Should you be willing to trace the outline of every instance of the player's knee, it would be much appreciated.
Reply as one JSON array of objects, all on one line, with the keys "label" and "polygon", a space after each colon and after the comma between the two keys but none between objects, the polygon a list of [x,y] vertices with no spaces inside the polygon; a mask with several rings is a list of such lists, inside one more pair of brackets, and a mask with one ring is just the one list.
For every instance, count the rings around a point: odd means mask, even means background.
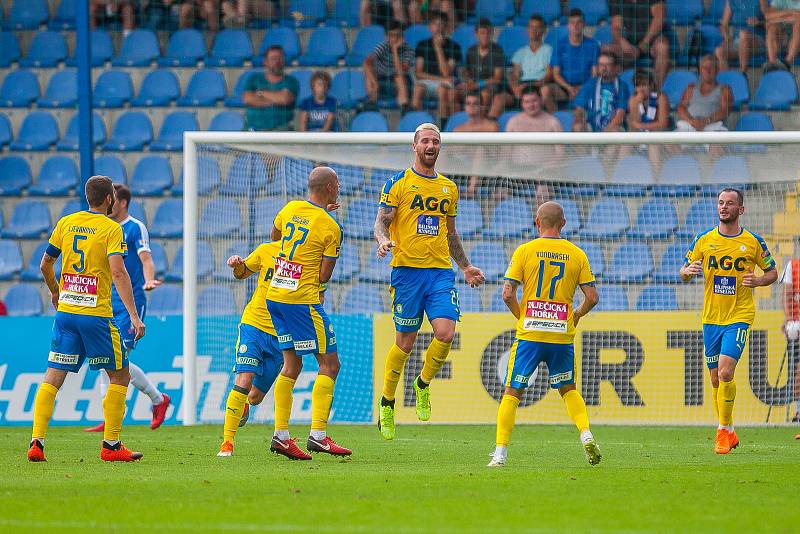
[{"label": "player's knee", "polygon": [[434,336],[437,341],[447,344],[452,343],[455,333],[455,327],[451,328],[447,328],[434,332]]},{"label": "player's knee", "polygon": [[718,370],[718,380],[726,382],[730,382],[734,377],[734,368],[730,367],[720,367]]},{"label": "player's knee", "polygon": [[266,393],[261,391],[256,388],[252,388],[248,395],[248,403],[251,405],[258,405],[262,402],[266,395]]},{"label": "player's knee", "polygon": [[285,360],[281,372],[281,374],[293,379],[297,379],[303,368],[302,362],[299,358],[295,358],[294,361]]},{"label": "player's knee", "polygon": [[337,354],[326,354],[324,358],[320,363],[320,368],[319,370],[321,374],[334,378],[338,375],[341,365]]}]

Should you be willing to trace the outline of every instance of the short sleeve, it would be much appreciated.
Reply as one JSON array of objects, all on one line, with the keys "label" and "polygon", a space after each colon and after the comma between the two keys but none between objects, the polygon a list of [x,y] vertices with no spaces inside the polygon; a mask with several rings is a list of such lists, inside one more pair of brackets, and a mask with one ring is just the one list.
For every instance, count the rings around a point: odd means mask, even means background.
[{"label": "short sleeve", "polygon": [[299,92],[299,83],[297,79],[290,75],[285,77],[285,87],[296,97]]},{"label": "short sleeve", "polygon": [[331,219],[330,223],[331,227],[329,238],[324,251],[324,257],[334,259],[339,257],[341,245],[342,237],[341,229],[337,223]]},{"label": "short sleeve", "polygon": [[765,241],[759,236],[755,236],[759,244],[757,257],[756,261],[759,267],[765,272],[773,269],[776,267],[776,263],[772,257]]},{"label": "short sleeve", "polygon": [[244,91],[254,91],[258,90],[257,81],[258,73],[254,73],[247,78],[245,85]]},{"label": "short sleeve", "polygon": [[684,263],[687,264],[703,259],[700,243],[702,238],[702,234],[698,234],[693,240],[690,245],[687,251],[684,259]]},{"label": "short sleeve", "polygon": [[525,47],[521,47],[514,52],[511,59],[511,63],[515,65],[521,65],[524,60]]},{"label": "short sleeve", "polygon": [[562,68],[561,59],[561,54],[562,56],[561,50],[563,47],[559,44],[553,51],[551,55],[550,63],[551,67],[557,67]]},{"label": "short sleeve", "polygon": [[402,171],[387,181],[384,186],[381,194],[380,203],[380,207],[385,207],[394,208],[398,208],[402,185],[399,183],[404,173]]},{"label": "short sleeve", "polygon": [[143,252],[150,252],[149,239],[149,234],[145,226],[140,222],[136,224],[136,228],[133,243],[135,244],[136,250],[137,255]]},{"label": "short sleeve", "polygon": [[594,284],[595,280],[595,277],[591,268],[591,266],[587,256],[585,252],[581,251],[580,258],[581,265],[580,268],[580,272],[578,278],[578,285],[585,285]]},{"label": "short sleeve", "polygon": [[307,97],[300,102],[298,108],[301,110],[307,112],[311,110],[313,97]]},{"label": "short sleeve", "polygon": [[127,244],[124,239],[123,231],[120,225],[115,223],[110,229],[107,235],[106,251],[107,256],[118,255],[127,256]]},{"label": "short sleeve", "polygon": [[501,47],[497,46],[494,49],[492,64],[492,69],[505,66],[505,55]]},{"label": "short sleeve", "polygon": [[256,273],[260,271],[261,265],[262,254],[266,253],[265,252],[265,245],[260,245],[244,259],[244,263],[246,268],[250,271]]},{"label": "short sleeve", "polygon": [[589,103],[591,97],[591,93],[594,92],[595,84],[591,82],[595,81],[593,79],[588,82],[583,84],[575,98],[574,103],[576,107],[580,107],[584,109],[588,109]]},{"label": "short sleeve", "polygon": [[457,209],[459,198],[459,193],[458,188],[454,186],[453,190],[454,189],[452,197],[452,201],[447,211],[447,216],[452,217],[456,217],[457,213]]},{"label": "short sleeve", "polygon": [[524,250],[523,246],[519,246],[514,252],[505,274],[505,279],[522,283],[523,279],[524,257]]},{"label": "short sleeve", "polygon": [[59,220],[56,225],[52,232],[48,242],[48,246],[46,252],[49,256],[54,258],[58,258],[61,253],[62,240],[61,231],[61,220]]},{"label": "short sleeve", "polygon": [[283,227],[283,219],[286,215],[284,213],[286,209],[285,205],[278,213],[275,217],[274,221],[273,222],[274,227],[282,231]]},{"label": "short sleeve", "polygon": [[552,58],[553,52],[553,47],[546,43],[542,43],[540,51],[543,57],[543,63],[549,64]]}]

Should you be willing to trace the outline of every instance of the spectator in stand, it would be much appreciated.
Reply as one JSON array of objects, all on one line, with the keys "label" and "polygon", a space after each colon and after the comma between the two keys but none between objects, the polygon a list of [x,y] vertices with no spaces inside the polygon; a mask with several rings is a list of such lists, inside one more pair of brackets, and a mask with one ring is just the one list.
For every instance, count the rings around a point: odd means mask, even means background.
[{"label": "spectator in stand", "polygon": [[583,33],[585,25],[583,12],[579,9],[574,9],[569,12],[568,25],[568,35],[558,42],[551,59],[552,76],[555,83],[549,85],[545,93],[547,97],[559,101],[572,101],[578,94],[583,84],[597,74],[597,63],[600,52],[600,46],[596,40],[586,37]]},{"label": "spectator in stand", "polygon": [[385,25],[388,20],[396,20],[403,25],[420,24],[425,21],[425,12],[438,11],[447,15],[448,20],[445,24],[448,33],[452,33],[453,27],[448,26],[457,20],[456,6],[453,0],[409,0],[360,0],[360,23],[362,27],[373,24],[381,24]]},{"label": "spectator in stand", "polygon": [[495,119],[502,114],[508,97],[505,88],[504,80],[505,58],[502,48],[492,40],[493,34],[493,27],[488,19],[480,19],[475,30],[478,43],[468,48],[465,67],[462,71],[462,76],[464,80],[458,87],[461,94],[473,91],[479,91],[483,106],[489,107],[488,117]]},{"label": "spectator in stand", "polygon": [[[477,91],[467,93],[464,99],[464,109],[468,118],[466,122],[454,128],[454,132],[487,132],[494,133],[499,132],[499,126],[496,120],[486,117],[484,106],[481,93]],[[465,198],[475,198],[478,192],[480,184],[480,176],[469,176],[466,184],[459,184],[460,197]],[[483,150],[478,150],[476,157],[479,161],[483,159],[485,155]]]},{"label": "spectator in stand", "polygon": [[409,89],[413,84],[410,73],[415,60],[415,52],[404,40],[401,24],[396,19],[389,22],[386,40],[378,45],[366,59],[363,65],[369,102],[376,103],[378,99],[387,99],[396,98],[401,110],[405,112],[409,103]]},{"label": "spectator in stand", "polygon": [[114,19],[118,18],[122,20],[123,35],[127,36],[131,31],[135,29],[135,15],[133,1],[129,0],[91,0],[89,6],[89,17],[91,29],[95,29],[99,26],[104,26]]},{"label": "spectator in stand", "polygon": [[413,108],[422,111],[425,98],[438,98],[440,117],[444,119],[455,111],[455,80],[456,68],[462,56],[460,45],[445,35],[444,30],[446,22],[446,15],[437,11],[428,11],[429,20],[428,24],[432,37],[422,41],[418,45],[415,53],[416,59],[415,66],[416,82],[413,95]]},{"label": "spectator in stand", "polygon": [[[800,339],[797,332],[800,321],[800,257],[794,257],[787,263],[781,276],[780,281],[784,288],[783,293],[783,299],[785,318],[782,328],[787,338],[787,348],[790,373],[793,368],[795,373],[790,374],[791,378],[793,399],[795,403],[795,414],[791,421],[795,423],[800,422]],[[800,246],[800,237],[795,237],[795,247]],[[800,439],[800,434],[796,434],[795,439]]]},{"label": "spectator in stand", "polygon": [[720,23],[720,29],[724,41],[716,48],[715,53],[721,70],[728,70],[728,61],[738,56],[740,70],[746,74],[752,54],[760,52],[764,46],[764,11],[768,8],[767,0],[727,0]]},{"label": "spectator in stand", "polygon": [[727,85],[719,84],[716,79],[719,69],[718,59],[714,56],[709,54],[702,57],[699,64],[700,78],[699,85],[689,84],[683,94],[678,109],[678,115],[679,119],[676,124],[676,131],[686,132],[699,131],[727,131],[724,122],[730,113],[733,101],[732,92]]},{"label": "spectator in stand", "polygon": [[[631,132],[642,132],[665,131],[669,126],[669,120],[670,108],[668,98],[656,85],[654,77],[650,71],[639,69],[634,76],[634,84],[635,90],[628,102],[628,127]],[[648,158],[656,170],[660,169],[662,158],[661,146],[657,144],[647,144]]]},{"label": "spectator in stand", "polygon": [[670,45],[672,33],[666,18],[666,2],[657,0],[610,0],[609,5],[611,21],[612,42],[603,48],[621,58],[622,62],[632,62],[642,57],[652,57],[656,85],[661,87],[670,67]]},{"label": "spectator in stand", "polygon": [[532,85],[522,89],[521,94],[520,103],[522,111],[511,118],[506,125],[505,132],[562,132],[563,128],[560,121],[553,115],[543,109],[543,99],[539,88]]},{"label": "spectator in stand", "polygon": [[295,78],[285,75],[284,70],[285,57],[283,49],[278,44],[269,47],[265,54],[264,65],[264,73],[254,73],[247,80],[243,97],[244,103],[247,108],[246,117],[247,126],[250,130],[259,131],[282,130],[290,129],[290,124],[293,118],[293,108],[299,89],[299,83]]},{"label": "spectator in stand", "polygon": [[[765,11],[766,33],[766,42],[768,63],[764,68],[790,70],[800,51],[800,0],[771,0],[770,5]],[[782,43],[787,35],[787,27],[790,27],[791,35],[784,60],[779,58]]]},{"label": "spectator in stand", "polygon": [[224,0],[221,5],[224,26],[227,28],[240,28],[245,27],[249,19],[256,19],[273,20],[279,18],[280,12],[280,0]]},{"label": "spectator in stand", "polygon": [[336,119],[337,100],[328,94],[332,81],[330,75],[324,71],[316,71],[312,76],[310,82],[313,94],[300,102],[299,107],[300,111],[298,131],[337,131]]},{"label": "spectator in stand", "polygon": [[551,88],[545,83],[553,77],[550,68],[553,49],[549,44],[543,43],[543,39],[546,31],[546,23],[542,16],[535,14],[529,19],[527,27],[529,40],[529,45],[516,50],[511,59],[512,67],[510,78],[510,87],[514,97],[518,102],[521,98],[523,90],[530,86],[535,86],[539,88],[547,110],[553,113],[556,109],[556,104]]},{"label": "spectator in stand", "polygon": [[624,122],[630,96],[627,85],[618,78],[618,69],[616,56],[608,52],[602,52],[598,60],[598,76],[590,80],[582,86],[580,92],[575,99],[573,130],[577,132],[616,132],[624,130]]}]

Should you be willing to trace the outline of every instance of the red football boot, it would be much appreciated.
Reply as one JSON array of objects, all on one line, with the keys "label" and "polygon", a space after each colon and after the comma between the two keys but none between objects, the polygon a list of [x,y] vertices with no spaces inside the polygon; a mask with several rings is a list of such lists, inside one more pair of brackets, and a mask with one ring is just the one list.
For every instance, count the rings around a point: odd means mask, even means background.
[{"label": "red football boot", "polygon": [[115,461],[128,462],[140,460],[144,455],[140,452],[135,452],[128,449],[120,442],[119,442],[113,447],[104,442],[102,447],[100,456],[103,461],[108,461],[112,462]]},{"label": "red football boot", "polygon": [[350,450],[337,444],[328,436],[321,440],[317,440],[310,436],[308,437],[307,444],[307,450],[310,452],[316,452],[329,454],[335,456],[350,456],[353,452]]},{"label": "red football boot", "polygon": [[104,430],[104,422],[100,422],[97,426],[86,428],[85,427],[84,432],[103,432]]},{"label": "red football boot", "polygon": [[731,450],[739,446],[739,441],[738,437],[735,432],[736,431],[733,431],[729,432],[729,440],[730,448]]},{"label": "red football boot", "polygon": [[37,439],[33,439],[31,442],[30,447],[27,453],[27,457],[30,462],[42,462],[46,461],[46,459],[43,450],[44,446],[42,442]]},{"label": "red football boot", "polygon": [[301,450],[296,444],[296,439],[292,438],[287,440],[280,440],[277,436],[273,436],[270,447],[270,451],[285,456],[290,459],[295,460],[311,460],[312,456]]},{"label": "red football boot", "polygon": [[171,402],[170,397],[164,393],[162,402],[152,407],[152,418],[150,428],[154,430],[160,427],[165,420],[166,412]]}]

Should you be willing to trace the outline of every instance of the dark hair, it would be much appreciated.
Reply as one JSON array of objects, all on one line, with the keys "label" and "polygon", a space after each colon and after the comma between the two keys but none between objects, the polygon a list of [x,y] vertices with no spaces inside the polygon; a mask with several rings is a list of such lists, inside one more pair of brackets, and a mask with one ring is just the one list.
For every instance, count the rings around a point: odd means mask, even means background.
[{"label": "dark hair", "polygon": [[114,184],[114,188],[116,195],[117,201],[126,200],[126,206],[130,206],[130,203],[132,198],[132,194],[130,189],[127,185],[123,184]]},{"label": "dark hair", "polygon": [[546,26],[546,22],[542,15],[541,15],[537,13],[535,14],[534,14],[530,17],[528,22],[535,21],[539,21],[542,25]]},{"label": "dark hair", "polygon": [[391,19],[388,23],[386,29],[387,32],[392,31],[398,30],[402,30],[403,28],[403,24],[399,21],[395,19]]},{"label": "dark hair", "polygon": [[479,19],[476,25],[475,29],[476,33],[478,30],[483,28],[492,31],[493,27],[493,26],[490,20],[486,18],[483,18]]},{"label": "dark hair", "polygon": [[439,10],[429,10],[427,16],[427,22],[432,22],[430,21],[436,20],[442,22],[447,22],[448,18],[446,13]]},{"label": "dark hair", "polygon": [[110,177],[97,175],[92,177],[86,182],[85,189],[85,193],[89,207],[96,207],[102,205],[108,195],[114,197],[114,188]]},{"label": "dark hair", "polygon": [[612,60],[612,62],[615,66],[619,64],[618,58],[616,54],[612,52],[608,51],[603,51],[599,54],[598,58],[600,56],[605,56]]},{"label": "dark hair", "polygon": [[541,98],[541,93],[540,89],[536,86],[532,84],[529,84],[521,90],[520,97],[520,101],[524,95],[533,94],[535,94]]},{"label": "dark hair", "polygon": [[634,87],[642,84],[646,84],[649,86],[654,86],[654,77],[652,71],[648,69],[636,69],[633,79],[634,83]]},{"label": "dark hair", "polygon": [[579,17],[582,19],[580,20],[585,20],[584,14],[582,10],[578,8],[574,8],[569,11],[568,17],[570,18],[575,17]]},{"label": "dark hair", "polygon": [[479,99],[479,104],[481,99],[481,94],[480,92],[476,90],[477,91],[471,91],[467,92],[464,96],[464,101],[466,104],[466,98],[469,97],[475,97]]},{"label": "dark hair", "polygon": [[279,51],[283,54],[284,54],[284,50],[282,46],[277,44],[273,44],[266,49],[265,55],[272,51]]},{"label": "dark hair", "polygon": [[718,196],[724,193],[736,193],[738,199],[739,205],[743,206],[744,202],[743,192],[741,190],[734,188],[732,188],[728,187],[730,188],[725,188],[721,190]]},{"label": "dark hair", "polygon": [[325,83],[326,87],[326,91],[330,89],[332,81],[330,74],[325,71],[319,70],[314,72],[310,80],[309,84],[313,89],[314,82],[317,80],[321,80]]}]

